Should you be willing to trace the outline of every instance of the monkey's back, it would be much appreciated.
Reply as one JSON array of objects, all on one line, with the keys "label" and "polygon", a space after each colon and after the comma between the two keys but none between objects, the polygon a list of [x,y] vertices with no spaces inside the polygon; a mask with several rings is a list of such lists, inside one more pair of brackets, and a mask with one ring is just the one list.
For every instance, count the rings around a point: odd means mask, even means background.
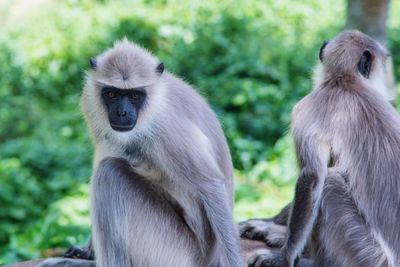
[{"label": "monkey's back", "polygon": [[[202,139],[206,137],[211,147],[210,155],[217,164],[225,179],[224,180],[230,199],[230,206],[233,207],[233,168],[228,145],[221,126],[216,115],[204,98],[189,85],[180,79],[167,72],[161,78],[168,88],[167,92],[170,104],[167,108],[174,110],[164,112],[167,114],[180,114],[180,120],[174,122],[178,131],[183,131],[193,125],[199,128],[198,135],[192,137],[198,139]],[[196,142],[192,142],[191,144],[196,144]],[[196,149],[204,149],[200,147]]]},{"label": "monkey's back", "polygon": [[329,87],[323,87],[314,91],[303,99],[295,108],[298,115],[293,117],[292,128],[299,128],[295,132],[307,135],[312,138],[316,136],[316,129],[321,129],[322,135],[317,137],[322,139],[331,148],[331,155],[335,160],[334,167],[348,174],[348,184],[355,201],[366,220],[373,228],[382,230],[377,235],[381,236],[386,243],[398,254],[396,256],[399,260],[400,233],[396,231],[400,214],[400,117],[391,104],[381,95],[372,89],[353,82],[349,88],[340,87],[340,83]]}]

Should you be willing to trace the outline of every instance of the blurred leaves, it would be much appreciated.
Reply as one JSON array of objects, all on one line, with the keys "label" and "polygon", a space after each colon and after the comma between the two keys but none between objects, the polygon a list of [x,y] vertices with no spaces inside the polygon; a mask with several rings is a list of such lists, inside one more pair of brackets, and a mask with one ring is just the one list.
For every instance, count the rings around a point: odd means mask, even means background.
[{"label": "blurred leaves", "polygon": [[[81,0],[55,1],[44,0],[36,1],[19,0],[0,3],[0,135],[0,264],[54,253],[53,248],[65,248],[72,244],[83,244],[89,235],[87,184],[90,174],[92,147],[79,108],[79,99],[89,59],[112,45],[114,41],[125,36],[154,52],[165,64],[167,69],[194,85],[208,100],[221,119],[230,147],[236,170],[236,218],[240,220],[255,216],[270,216],[285,204],[291,196],[293,183],[297,170],[290,138],[286,137],[291,107],[311,89],[311,69],[316,62],[320,42],[337,34],[344,22],[344,0],[266,1],[251,0],[245,1],[224,0],[190,1],[165,0],[109,1]],[[390,43],[396,65],[399,66],[400,34],[398,20],[393,20],[390,32]],[[395,71],[399,77],[400,68]]]}]

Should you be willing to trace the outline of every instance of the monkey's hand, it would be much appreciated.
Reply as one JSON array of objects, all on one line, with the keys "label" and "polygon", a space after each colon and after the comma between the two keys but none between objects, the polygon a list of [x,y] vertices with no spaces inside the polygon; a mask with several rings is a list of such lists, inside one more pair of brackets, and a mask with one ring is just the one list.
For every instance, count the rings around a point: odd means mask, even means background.
[{"label": "monkey's hand", "polygon": [[68,249],[64,255],[64,258],[85,259],[83,260],[94,260],[94,252],[90,247],[84,247],[72,246],[72,247]]},{"label": "monkey's hand", "polygon": [[278,248],[282,247],[285,241],[285,235],[287,230],[286,226],[279,225],[275,223],[271,220],[265,219],[252,219],[239,223],[239,229],[240,237],[244,239],[256,240],[265,242],[266,245],[273,248]]}]

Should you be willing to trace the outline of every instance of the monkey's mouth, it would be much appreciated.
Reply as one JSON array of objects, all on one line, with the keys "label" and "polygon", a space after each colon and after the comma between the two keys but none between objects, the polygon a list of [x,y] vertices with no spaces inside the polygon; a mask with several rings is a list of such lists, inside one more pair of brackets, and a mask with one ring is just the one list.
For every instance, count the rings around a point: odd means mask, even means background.
[{"label": "monkey's mouth", "polygon": [[127,125],[110,124],[111,128],[116,131],[122,132],[126,132],[132,130],[134,128],[135,124]]}]

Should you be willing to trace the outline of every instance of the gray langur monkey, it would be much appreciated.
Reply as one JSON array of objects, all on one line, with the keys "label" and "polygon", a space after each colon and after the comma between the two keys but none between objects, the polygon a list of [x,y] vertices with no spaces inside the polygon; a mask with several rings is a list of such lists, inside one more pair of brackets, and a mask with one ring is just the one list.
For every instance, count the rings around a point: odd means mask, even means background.
[{"label": "gray langur monkey", "polygon": [[[241,224],[241,235],[248,238],[268,240],[278,246],[283,246],[280,251],[259,250],[249,261],[249,266],[295,266],[308,240],[314,266],[323,267],[349,266],[354,267],[400,266],[400,116],[381,92],[385,85],[385,62],[388,52],[379,44],[359,31],[345,31],[329,42],[325,42],[320,51],[320,64],[317,69],[314,90],[297,104],[293,110],[291,127],[296,147],[297,156],[301,171],[297,182],[293,204],[284,210],[279,216],[287,219],[287,230],[286,237],[282,240],[282,234],[285,230],[275,228],[286,223],[269,220],[251,220]],[[270,238],[277,234],[279,238]]]},{"label": "gray langur monkey", "polygon": [[81,101],[82,109],[91,133],[95,149],[91,187],[92,242],[96,264],[100,267],[161,266],[219,266],[240,267],[244,265],[240,252],[238,232],[233,220],[233,195],[232,166],[228,145],[216,116],[204,99],[190,86],[166,71],[158,59],[145,50],[125,39],[91,61],[92,69],[88,74]]}]

